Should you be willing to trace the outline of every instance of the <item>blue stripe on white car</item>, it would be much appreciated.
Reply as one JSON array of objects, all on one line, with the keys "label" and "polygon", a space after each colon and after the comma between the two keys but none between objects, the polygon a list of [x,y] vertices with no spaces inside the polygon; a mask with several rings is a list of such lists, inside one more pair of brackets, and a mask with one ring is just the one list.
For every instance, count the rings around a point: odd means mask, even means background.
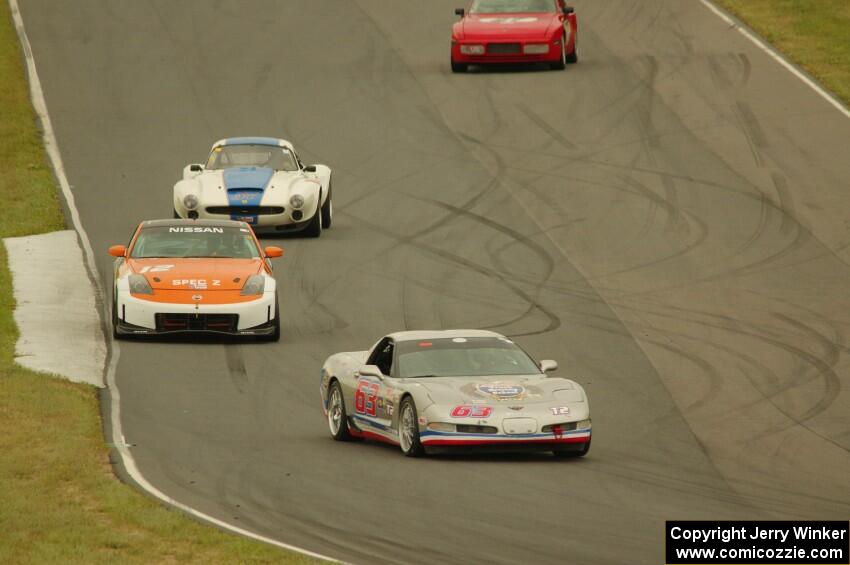
[{"label": "blue stripe on white car", "polygon": [[225,139],[221,145],[259,145],[282,146],[281,140],[276,138],[262,137],[235,137]]},{"label": "blue stripe on white car", "polygon": [[[223,172],[223,177],[228,199],[229,206],[236,207],[252,207],[259,206],[269,182],[274,174],[274,170],[270,168],[252,167],[227,168]],[[244,221],[253,225],[257,224],[258,214],[247,215],[239,214],[231,214],[232,220]]]}]

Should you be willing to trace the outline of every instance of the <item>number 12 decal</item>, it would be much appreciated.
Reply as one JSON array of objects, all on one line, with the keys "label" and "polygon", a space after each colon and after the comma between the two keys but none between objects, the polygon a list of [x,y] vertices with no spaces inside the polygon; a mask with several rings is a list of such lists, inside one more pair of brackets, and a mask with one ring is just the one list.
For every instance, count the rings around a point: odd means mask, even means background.
[{"label": "number 12 decal", "polygon": [[376,400],[380,386],[376,383],[361,380],[358,385],[355,395],[355,409],[357,413],[364,414],[375,417],[377,405]]}]

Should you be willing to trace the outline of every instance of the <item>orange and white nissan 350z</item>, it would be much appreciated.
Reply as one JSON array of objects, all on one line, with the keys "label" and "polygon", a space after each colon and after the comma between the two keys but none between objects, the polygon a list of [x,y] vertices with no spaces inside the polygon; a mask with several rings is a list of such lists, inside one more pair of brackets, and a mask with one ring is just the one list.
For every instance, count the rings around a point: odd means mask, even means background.
[{"label": "orange and white nissan 350z", "polygon": [[109,248],[109,254],[115,257],[112,322],[114,337],[191,333],[204,333],[240,336],[261,336],[276,342],[280,335],[279,303],[270,259],[284,255],[280,247],[261,247],[248,223],[225,220],[145,220],[138,226],[128,246],[116,245]]}]

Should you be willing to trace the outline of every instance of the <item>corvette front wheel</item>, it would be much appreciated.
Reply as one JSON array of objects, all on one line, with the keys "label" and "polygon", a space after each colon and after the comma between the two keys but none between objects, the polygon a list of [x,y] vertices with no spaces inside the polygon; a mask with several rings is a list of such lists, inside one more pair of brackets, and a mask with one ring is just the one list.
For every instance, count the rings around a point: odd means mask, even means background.
[{"label": "corvette front wheel", "polygon": [[350,433],[347,422],[347,416],[341,386],[337,381],[333,381],[329,388],[328,395],[328,401],[327,416],[329,428],[333,439],[339,441],[350,441],[353,437]]},{"label": "corvette front wheel", "polygon": [[421,443],[418,425],[418,416],[414,401],[411,397],[405,397],[401,404],[399,419],[399,441],[401,449],[404,455],[408,457],[419,457],[425,454],[424,448]]}]

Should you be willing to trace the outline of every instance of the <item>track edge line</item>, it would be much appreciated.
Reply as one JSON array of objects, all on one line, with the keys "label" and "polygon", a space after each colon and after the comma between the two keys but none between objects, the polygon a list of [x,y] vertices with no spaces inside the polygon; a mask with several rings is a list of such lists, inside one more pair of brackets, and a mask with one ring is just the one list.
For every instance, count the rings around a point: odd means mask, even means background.
[{"label": "track edge line", "polygon": [[724,9],[718,6],[711,0],[699,0],[703,5],[730,26],[734,28],[752,43],[803,82],[846,117],[850,119],[850,111],[837,97],[822,86],[811,76],[789,60],[780,52],[758,36],[755,32],[751,30],[742,22],[736,19]]},{"label": "track edge line", "polygon": [[[121,457],[121,462],[127,474],[137,486],[159,500],[200,520],[228,531],[287,550],[318,559],[333,562],[340,562],[333,558],[273,539],[218,519],[193,508],[170,497],[149,483],[139,470],[124,438],[120,418],[120,393],[115,380],[115,375],[120,352],[119,344],[111,337],[111,323],[109,316],[103,316],[107,331],[105,340],[109,348],[105,380],[110,399],[110,417],[112,444]],[[108,302],[103,300],[105,290],[99,280],[89,237],[82,224],[71,187],[66,176],[63,163],[47,108],[46,101],[35,64],[34,57],[17,0],[8,0],[13,21],[26,63],[31,103],[42,126],[42,137],[45,149],[59,184],[71,217],[71,222],[80,242],[88,273],[103,308],[108,308]]]}]

